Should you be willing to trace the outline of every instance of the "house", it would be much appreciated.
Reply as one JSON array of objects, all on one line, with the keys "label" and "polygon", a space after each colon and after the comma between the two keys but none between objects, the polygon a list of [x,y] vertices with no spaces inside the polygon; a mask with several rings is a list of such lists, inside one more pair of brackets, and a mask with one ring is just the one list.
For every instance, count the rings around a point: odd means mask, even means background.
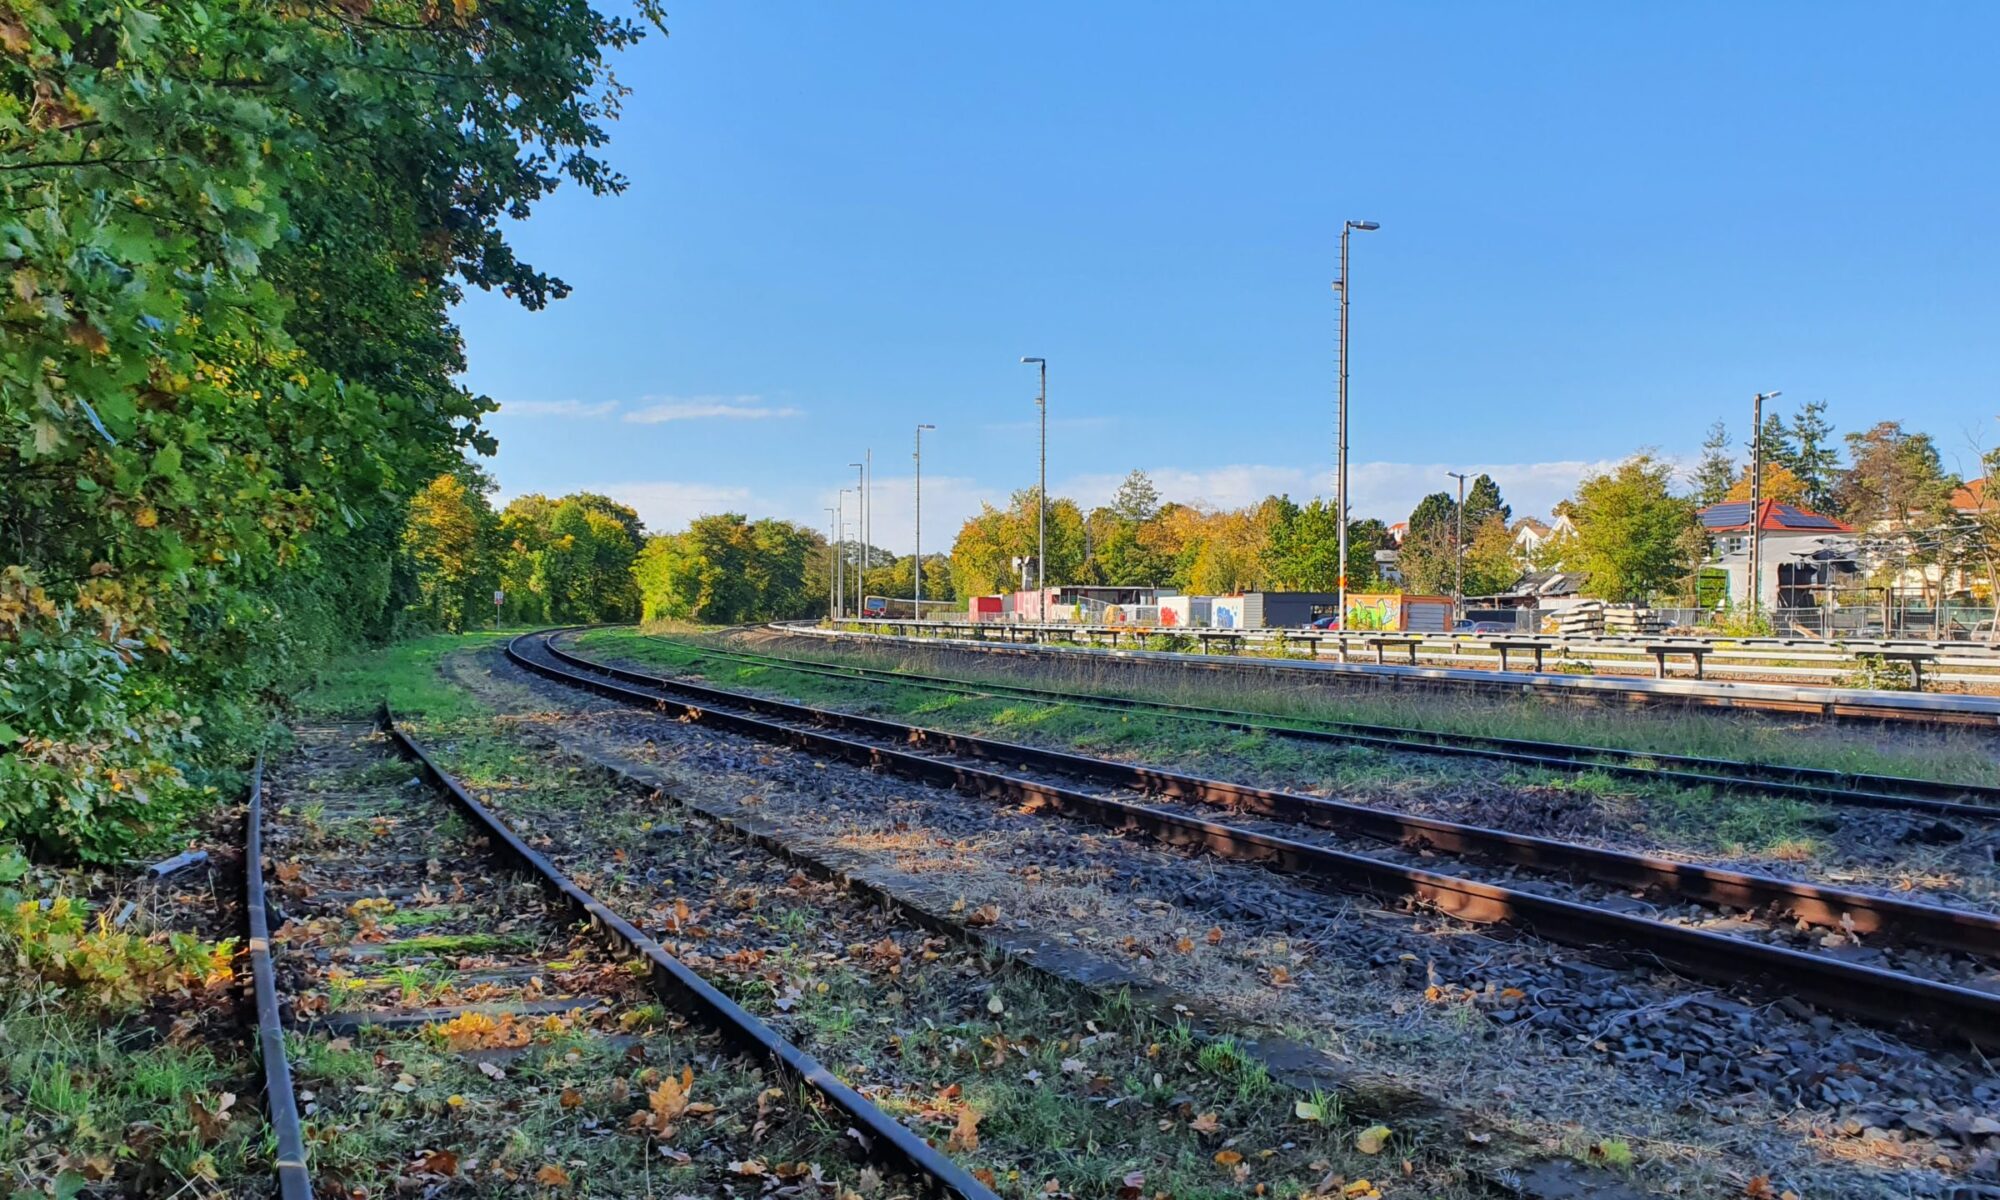
[{"label": "house", "polygon": [[1531,560],[1545,545],[1576,534],[1576,527],[1567,514],[1556,515],[1553,522],[1544,522],[1534,518],[1522,518],[1512,525],[1514,555],[1517,559],[1524,562]]},{"label": "house", "polygon": [[1387,540],[1384,547],[1375,551],[1374,556],[1376,574],[1385,583],[1399,585],[1404,581],[1399,565],[1400,549],[1408,533],[1408,522],[1398,522],[1387,527]]},{"label": "house", "polygon": [[1815,608],[1824,604],[1827,590],[1860,573],[1859,551],[1852,526],[1831,517],[1767,498],[1754,507],[1749,501],[1727,501],[1702,508],[1697,515],[1710,538],[1711,552],[1703,572],[1721,572],[1726,578],[1720,593],[1730,607],[1751,606],[1750,566],[1752,538],[1756,538],[1758,553],[1757,603],[1767,609]]}]

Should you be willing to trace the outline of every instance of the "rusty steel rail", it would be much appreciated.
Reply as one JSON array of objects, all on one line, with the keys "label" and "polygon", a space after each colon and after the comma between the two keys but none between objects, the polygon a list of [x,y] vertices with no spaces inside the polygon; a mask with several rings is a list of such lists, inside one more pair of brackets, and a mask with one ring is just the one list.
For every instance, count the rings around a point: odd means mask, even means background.
[{"label": "rusty steel rail", "polygon": [[[1338,890],[1421,901],[1467,921],[1519,924],[1555,941],[1589,947],[1618,944],[1640,951],[1690,975],[1730,982],[1755,980],[1831,1009],[1897,1025],[1910,1023],[1986,1045],[2000,1045],[2000,996],[1961,986],[1384,861],[1213,822],[833,732],[839,728],[947,753],[963,753],[983,741],[890,722],[736,694],[720,689],[602,667],[551,646],[546,633],[520,635],[507,645],[508,658],[534,673],[622,702],[931,783],[1097,822],[1116,831],[1138,833],[1170,845],[1207,850],[1221,857],[1258,861]],[[987,741],[993,759],[1016,762],[1051,752]],[[1167,778],[1157,771],[1107,762],[1136,787]],[[556,663],[541,662],[522,649],[535,638]],[[1560,843],[1543,843],[1553,849],[1606,853]]]},{"label": "rusty steel rail", "polygon": [[975,693],[1166,716],[1303,741],[1357,745],[1387,750],[1485,759],[1556,770],[1601,772],[1618,778],[1761,793],[1820,803],[1896,809],[1978,820],[2000,820],[2000,786],[1926,779],[1542,741],[1202,707],[1180,703],[835,664],[689,644],[697,654],[728,658],[829,678],[872,681],[965,694]]},{"label": "rusty steel rail", "polygon": [[505,821],[475,798],[431,757],[429,751],[397,724],[386,704],[378,719],[398,751],[415,763],[424,780],[455,803],[488,838],[494,853],[559,899],[614,949],[647,961],[653,990],[723,1035],[740,1050],[763,1058],[811,1087],[851,1121],[858,1141],[869,1156],[925,1180],[930,1194],[972,1200],[998,1200],[997,1196],[959,1165],[841,1081],[829,1069],[722,993],[618,914],[602,904],[519,837]]},{"label": "rusty steel rail", "polygon": [[252,970],[258,1051],[264,1071],[266,1118],[272,1129],[277,1150],[274,1165],[280,1200],[312,1200],[313,1192],[294,1086],[285,1048],[285,1038],[271,949],[267,893],[263,873],[263,759],[260,753],[252,773],[246,827],[244,873],[249,956]]},{"label": "rusty steel rail", "polygon": [[561,662],[635,683],[721,700],[786,719],[806,719],[957,756],[1038,768],[1102,783],[1331,830],[1413,848],[1486,859],[1530,869],[1566,873],[1610,886],[1674,893],[1698,902],[1751,911],[1771,911],[1812,924],[1971,953],[2000,956],[2000,916],[1607,849],[1196,776],[1027,745],[940,731],[879,718],[773,701],[594,662],[560,648],[550,638],[544,648]]}]

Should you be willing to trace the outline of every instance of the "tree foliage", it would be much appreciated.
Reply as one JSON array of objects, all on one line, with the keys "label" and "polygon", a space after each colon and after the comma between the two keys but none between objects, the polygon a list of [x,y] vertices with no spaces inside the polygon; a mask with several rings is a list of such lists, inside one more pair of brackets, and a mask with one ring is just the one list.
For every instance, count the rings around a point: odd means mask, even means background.
[{"label": "tree foliage", "polygon": [[119,855],[198,794],[203,769],[237,756],[268,695],[336,644],[389,630],[420,574],[397,566],[404,504],[468,450],[491,449],[477,421],[492,405],[451,382],[464,360],[447,310],[465,284],[502,290],[532,308],[564,294],[564,284],[515,257],[503,228],[565,180],[602,193],[621,184],[595,155],[620,93],[602,58],[640,33],[573,0],[494,0],[473,4],[43,0],[0,9],[0,249],[8,276],[0,316],[0,549],[14,613],[8,633],[46,650],[0,658],[0,772],[11,772],[0,834],[99,859]]},{"label": "tree foliage", "polygon": [[648,538],[632,569],[641,596],[644,620],[683,620],[714,624],[732,624],[755,620],[796,619],[824,611],[826,600],[826,542],[819,533],[775,518],[750,522],[742,513],[699,516],[682,532]]},{"label": "tree foliage", "polygon": [[1585,595],[1616,601],[1642,600],[1652,592],[1678,585],[1687,568],[1681,548],[1684,533],[1695,523],[1693,502],[1671,492],[1673,468],[1647,451],[1628,458],[1611,471],[1586,477],[1577,488],[1572,517],[1578,529],[1573,549],[1566,549],[1565,564],[1586,574]]}]

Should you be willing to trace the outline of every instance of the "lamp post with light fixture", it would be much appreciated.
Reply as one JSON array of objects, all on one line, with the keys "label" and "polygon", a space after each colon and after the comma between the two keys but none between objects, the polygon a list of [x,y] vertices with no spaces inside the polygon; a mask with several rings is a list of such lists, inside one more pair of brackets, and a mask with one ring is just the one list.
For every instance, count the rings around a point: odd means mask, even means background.
[{"label": "lamp post with light fixture", "polygon": [[1339,350],[1337,439],[1338,577],[1338,596],[1340,628],[1346,630],[1347,606],[1349,501],[1348,496],[1348,385],[1349,273],[1349,242],[1352,231],[1374,231],[1380,227],[1376,221],[1345,221],[1341,232],[1339,277],[1333,286],[1339,296]]},{"label": "lamp post with light fixture", "polygon": [[1046,557],[1046,519],[1048,504],[1046,493],[1046,460],[1047,438],[1046,389],[1047,364],[1045,357],[1022,356],[1020,363],[1038,365],[1040,381],[1037,402],[1040,427],[1040,448],[1038,494],[1037,609],[1038,615],[1044,622],[1047,618],[1045,561]]}]

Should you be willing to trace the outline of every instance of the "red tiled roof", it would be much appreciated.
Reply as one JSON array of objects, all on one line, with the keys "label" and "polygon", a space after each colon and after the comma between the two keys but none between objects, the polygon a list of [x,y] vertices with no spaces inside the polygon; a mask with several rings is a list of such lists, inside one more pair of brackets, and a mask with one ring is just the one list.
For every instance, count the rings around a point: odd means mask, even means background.
[{"label": "red tiled roof", "polygon": [[[1756,528],[1765,532],[1852,532],[1853,527],[1836,519],[1771,499],[1761,501]],[[1698,515],[1704,527],[1711,533],[1748,531],[1751,527],[1751,504],[1746,501],[1726,501],[1701,509]]]},{"label": "red tiled roof", "polygon": [[1987,511],[1999,506],[1986,495],[1986,479],[1982,477],[1971,480],[1955,491],[1949,500],[1953,509],[1960,512],[1972,512]]}]

